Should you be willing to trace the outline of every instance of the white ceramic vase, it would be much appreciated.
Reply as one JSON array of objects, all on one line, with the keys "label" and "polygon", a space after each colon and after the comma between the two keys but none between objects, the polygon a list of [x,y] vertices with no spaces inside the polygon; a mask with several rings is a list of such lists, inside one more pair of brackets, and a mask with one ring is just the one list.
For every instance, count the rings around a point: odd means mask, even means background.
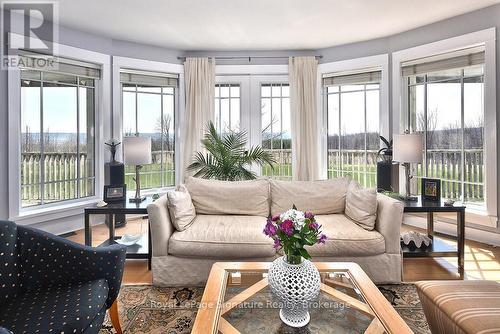
[{"label": "white ceramic vase", "polygon": [[269,285],[273,294],[281,304],[280,315],[281,320],[286,324],[292,327],[303,327],[309,323],[310,317],[308,310],[312,302],[316,301],[319,295],[320,289],[320,276],[318,271],[314,264],[308,260],[302,259],[301,264],[290,264],[286,262],[285,256],[275,259],[270,267],[268,274]]}]

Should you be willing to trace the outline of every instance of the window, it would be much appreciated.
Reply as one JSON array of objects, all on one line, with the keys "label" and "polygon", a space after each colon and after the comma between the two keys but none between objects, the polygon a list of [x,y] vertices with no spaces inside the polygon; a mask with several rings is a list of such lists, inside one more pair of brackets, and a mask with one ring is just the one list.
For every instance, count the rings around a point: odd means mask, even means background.
[{"label": "window", "polygon": [[412,166],[413,174],[417,176],[412,183],[412,191],[420,194],[420,177],[441,178],[441,195],[445,198],[460,200],[470,205],[485,206],[484,113],[484,51],[476,48],[442,56],[422,59],[417,63],[408,62],[402,64],[402,72],[406,84],[407,98],[406,118],[407,128],[413,132],[422,132],[424,137],[423,164]]},{"label": "window", "polygon": [[[175,105],[178,80],[176,75],[171,75],[160,73],[154,73],[139,71],[127,70],[120,73],[122,88],[122,98],[123,136],[131,136],[135,135],[151,137],[152,143],[151,147],[152,164],[146,165],[141,169],[141,189],[161,188],[175,185]],[[135,183],[133,179],[135,172],[134,166],[125,166],[125,181],[128,190],[135,189]]]},{"label": "window", "polygon": [[379,133],[380,83],[381,71],[376,71],[351,74],[336,73],[324,76],[323,83],[325,87],[327,115],[327,168],[328,178],[335,178],[344,176],[355,180],[365,187],[376,187],[376,174],[377,152],[379,148]]},{"label": "window", "polygon": [[287,180],[292,180],[292,161],[291,138],[290,101],[289,84],[277,83],[275,84],[262,84],[260,88],[261,124],[262,148],[272,153],[277,162],[273,171],[269,166],[265,166],[262,171],[262,175],[278,179]]},{"label": "window", "polygon": [[[43,71],[33,68],[21,68],[20,74],[21,98],[21,156],[20,177],[21,207],[37,206],[57,202],[95,196],[95,87],[100,75],[100,70],[94,65],[72,61],[66,64],[64,59],[59,59],[59,69],[65,72]],[[28,60],[24,64],[34,63]]]},{"label": "window", "polygon": [[219,133],[238,132],[240,129],[240,117],[241,119],[240,110],[240,96],[241,90],[239,84],[216,84],[215,89],[215,124],[216,128]]}]

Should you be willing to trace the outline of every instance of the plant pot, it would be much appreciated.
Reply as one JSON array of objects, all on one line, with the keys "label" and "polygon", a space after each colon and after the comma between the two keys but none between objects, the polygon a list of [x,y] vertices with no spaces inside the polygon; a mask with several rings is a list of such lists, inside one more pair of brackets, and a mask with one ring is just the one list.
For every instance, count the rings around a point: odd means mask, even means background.
[{"label": "plant pot", "polygon": [[310,317],[308,310],[311,304],[318,298],[320,290],[320,277],[319,272],[312,262],[303,258],[301,264],[289,264],[284,256],[274,260],[270,267],[268,274],[269,285],[274,296],[280,303],[281,307],[279,315],[282,321],[287,325],[294,327],[303,327],[309,323]]}]

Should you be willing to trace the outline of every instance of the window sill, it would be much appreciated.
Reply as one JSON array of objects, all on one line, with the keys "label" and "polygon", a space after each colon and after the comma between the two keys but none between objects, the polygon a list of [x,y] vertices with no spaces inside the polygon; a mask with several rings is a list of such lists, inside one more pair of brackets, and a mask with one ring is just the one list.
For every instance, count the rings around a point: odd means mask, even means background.
[{"label": "window sill", "polygon": [[95,197],[86,198],[81,200],[73,201],[70,203],[61,203],[57,205],[52,205],[39,208],[21,209],[17,216],[9,217],[9,220],[14,221],[19,224],[28,225],[63,218],[80,214],[83,214],[83,209],[100,201],[102,199]]}]

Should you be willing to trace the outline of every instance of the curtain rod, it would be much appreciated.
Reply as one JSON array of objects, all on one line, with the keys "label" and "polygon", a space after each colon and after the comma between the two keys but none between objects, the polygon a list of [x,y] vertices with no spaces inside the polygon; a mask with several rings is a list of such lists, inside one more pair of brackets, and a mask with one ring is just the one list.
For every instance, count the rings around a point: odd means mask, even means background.
[{"label": "curtain rod", "polygon": [[[250,62],[252,58],[261,59],[287,59],[290,57],[288,56],[218,56],[214,57],[207,57],[209,58],[213,58],[221,60],[242,59],[248,59]],[[321,55],[314,55],[315,58],[320,59],[324,57]],[[185,57],[177,57],[178,60],[184,60],[188,57],[183,56]],[[196,58],[198,57],[193,57]]]}]

